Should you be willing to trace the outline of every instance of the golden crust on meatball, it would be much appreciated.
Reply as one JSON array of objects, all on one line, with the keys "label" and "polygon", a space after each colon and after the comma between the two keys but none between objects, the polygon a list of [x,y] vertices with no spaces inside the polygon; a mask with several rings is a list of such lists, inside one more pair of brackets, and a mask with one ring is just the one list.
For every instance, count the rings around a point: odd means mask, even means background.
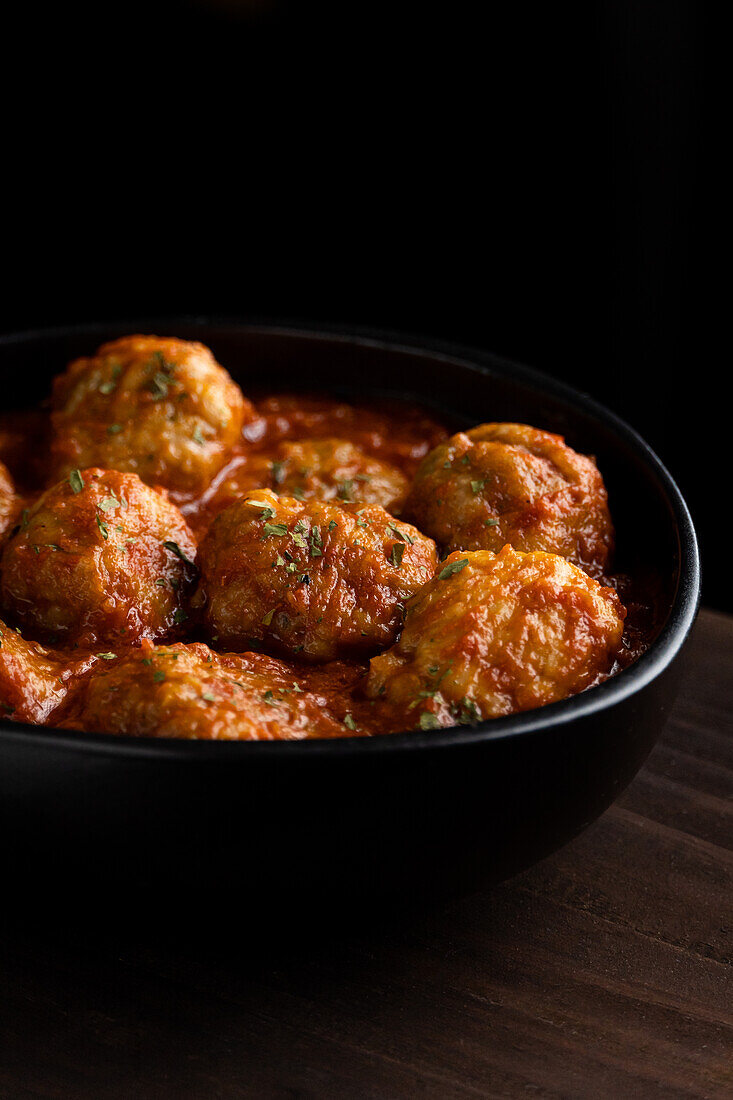
[{"label": "golden crust on meatball", "polygon": [[299,499],[337,500],[378,504],[393,513],[400,510],[408,489],[408,480],[398,468],[368,455],[348,440],[325,438],[280,443],[276,459],[272,463],[272,485],[276,492]]},{"label": "golden crust on meatball", "polygon": [[95,663],[97,658],[90,654],[81,656],[54,654],[36,642],[26,640],[0,620],[0,717],[10,718],[15,721],[42,724],[48,723],[66,701],[69,689],[76,679]]},{"label": "golden crust on meatball", "polygon": [[27,631],[41,639],[80,644],[132,642],[141,637],[164,637],[186,617],[185,605],[194,577],[195,540],[178,509],[161,494],[143,484],[136,475],[94,468],[70,473],[69,477],[45,492],[27,514],[3,551],[1,587],[2,604]]},{"label": "golden crust on meatball", "polygon": [[216,740],[296,740],[314,736],[322,738],[352,736],[355,724],[342,721],[335,712],[334,698],[309,685],[301,673],[281,661],[258,653],[220,655],[201,643],[157,647],[144,641],[139,650],[131,650],[122,658],[94,671],[88,680],[80,713],[66,723],[93,732],[105,732],[119,735]]},{"label": "golden crust on meatball", "polygon": [[203,618],[211,639],[220,646],[238,650],[262,647],[283,654],[298,654],[302,660],[323,661],[372,652],[393,642],[402,623],[403,603],[432,575],[438,558],[434,543],[408,524],[398,521],[378,505],[299,500],[278,496],[270,490],[258,490],[219,513],[200,546],[201,587],[194,602],[203,605]]},{"label": "golden crust on meatball", "polygon": [[54,479],[66,475],[71,469],[94,465],[138,474],[147,484],[160,485],[184,495],[203,491],[220,468],[240,436],[242,424],[255,414],[236,384],[204,345],[195,342],[138,335],[125,337],[103,345],[93,357],[77,359],[54,381],[52,425],[52,462]]},{"label": "golden crust on meatball", "polygon": [[593,460],[570,449],[562,437],[521,424],[490,423],[455,435],[432,451],[421,463],[404,507],[404,515],[450,551],[488,549],[497,552],[507,543],[524,552],[539,550],[559,554],[598,574],[607,565],[613,545],[613,532],[603,480]]},{"label": "golden crust on meatball", "polygon": [[587,688],[609,671],[621,644],[625,612],[614,590],[602,586],[565,558],[541,552],[521,553],[506,545],[498,555],[490,551],[454,552],[440,565],[435,575],[408,604],[405,626],[399,641],[389,651],[372,659],[366,689],[368,697],[385,702],[404,716],[404,728],[434,728],[481,720],[531,709],[568,697]]}]

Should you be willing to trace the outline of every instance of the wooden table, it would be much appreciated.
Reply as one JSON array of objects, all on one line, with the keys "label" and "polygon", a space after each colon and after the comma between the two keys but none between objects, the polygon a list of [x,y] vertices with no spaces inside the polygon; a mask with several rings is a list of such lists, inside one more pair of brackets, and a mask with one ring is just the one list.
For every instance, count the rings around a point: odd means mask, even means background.
[{"label": "wooden table", "polygon": [[0,1097],[109,1098],[317,1097],[620,1097],[624,1098],[733,1097],[733,618],[703,611],[696,627],[693,651],[674,716],[646,767],[614,808],[568,847],[510,883],[406,922],[389,915],[382,928],[350,933],[336,921],[319,945],[255,949],[238,934],[242,916],[234,909],[213,915],[214,933],[159,925],[140,897],[137,922],[111,936],[99,935],[100,916],[91,902],[87,919],[57,926],[65,901],[57,898],[27,926],[11,915],[0,919]]}]

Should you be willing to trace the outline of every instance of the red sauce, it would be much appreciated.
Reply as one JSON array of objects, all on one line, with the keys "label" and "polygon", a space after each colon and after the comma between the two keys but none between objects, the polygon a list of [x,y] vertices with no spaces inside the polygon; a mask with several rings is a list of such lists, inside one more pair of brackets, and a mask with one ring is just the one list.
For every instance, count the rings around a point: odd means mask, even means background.
[{"label": "red sauce", "polygon": [[[411,480],[425,455],[450,434],[446,427],[422,409],[396,403],[351,405],[327,396],[286,394],[267,396],[255,402],[257,417],[245,425],[242,438],[227,464],[203,494],[195,499],[168,492],[169,498],[177,504],[200,541],[217,513],[237,498],[267,483],[281,441],[334,437],[350,441],[372,456],[397,467]],[[368,668],[368,662],[334,662],[320,667],[306,666],[292,660],[293,678],[299,687],[320,697],[339,722],[348,721],[340,735],[382,733],[401,728],[385,709],[364,698],[357,689]],[[43,410],[0,415],[0,460],[10,469],[21,497],[17,510],[33,500],[44,484],[48,418]],[[616,588],[628,611],[625,625],[624,650],[609,675],[631,663],[647,648],[658,629],[660,599],[647,583],[642,587],[626,575],[605,577],[605,582]],[[60,649],[53,654],[62,671],[61,679],[75,679],[77,669],[103,666],[104,661],[90,651]],[[54,724],[74,725],[77,697],[71,692],[65,705],[54,716]],[[195,628],[186,630],[185,641],[200,640]],[[123,655],[124,647],[115,646],[117,654]]]},{"label": "red sauce", "polygon": [[281,441],[334,437],[349,440],[368,454],[396,466],[410,480],[425,455],[449,434],[445,427],[427,413],[411,405],[392,403],[353,405],[325,396],[284,394],[267,396],[255,403],[258,418],[245,425],[242,440],[229,461],[199,499],[177,499],[171,494],[199,538],[219,511],[244,494],[267,483]]}]

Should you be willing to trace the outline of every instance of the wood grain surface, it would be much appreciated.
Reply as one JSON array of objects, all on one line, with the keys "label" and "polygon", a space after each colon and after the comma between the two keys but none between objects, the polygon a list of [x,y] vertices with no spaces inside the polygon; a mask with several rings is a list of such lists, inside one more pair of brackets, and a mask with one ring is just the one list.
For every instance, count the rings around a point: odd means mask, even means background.
[{"label": "wood grain surface", "polygon": [[386,913],[376,928],[350,928],[334,913],[333,925],[312,941],[254,945],[240,932],[244,918],[234,905],[209,915],[200,930],[159,913],[141,895],[123,929],[105,926],[105,911],[93,901],[74,920],[62,920],[67,898],[45,897],[25,919],[7,898],[0,915],[0,1096],[58,1098],[361,1097],[621,1097],[626,1098],[733,1097],[733,618],[707,611],[700,616],[674,715],[645,768],[618,803],[571,845],[505,885],[413,917]]}]

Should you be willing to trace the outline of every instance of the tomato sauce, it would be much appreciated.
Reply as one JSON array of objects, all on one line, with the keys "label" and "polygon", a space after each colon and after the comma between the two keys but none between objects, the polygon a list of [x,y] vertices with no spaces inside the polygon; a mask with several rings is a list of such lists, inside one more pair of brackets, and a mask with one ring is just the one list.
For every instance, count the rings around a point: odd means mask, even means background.
[{"label": "tomato sauce", "polygon": [[[257,416],[247,423],[229,461],[200,496],[185,496],[168,490],[167,496],[178,506],[199,541],[217,514],[238,498],[255,489],[272,483],[273,464],[277,462],[278,446],[284,441],[331,437],[350,441],[369,455],[395,466],[411,480],[424,456],[450,434],[447,427],[425,410],[398,402],[352,404],[322,395],[275,394],[253,401]],[[310,666],[291,660],[295,690],[307,690],[322,698],[331,718],[345,723],[341,736],[385,733],[401,728],[399,718],[365,698],[358,688],[368,669],[368,661],[336,661],[320,666]],[[17,512],[32,502],[44,486],[49,428],[47,413],[43,409],[0,414],[0,459],[13,475],[18,493]],[[628,612],[625,625],[624,649],[609,675],[632,663],[649,645],[658,630],[661,601],[646,582],[643,587],[624,574],[601,579],[616,588]],[[78,680],[78,669],[87,670],[105,664],[98,654],[73,648],[51,651],[59,667],[59,680]],[[77,707],[74,691],[70,691],[66,702],[54,717],[54,725],[74,726]],[[183,641],[203,640],[193,616]],[[311,735],[333,736],[325,727],[319,731],[317,719]],[[125,647],[115,647],[121,656]]]}]

